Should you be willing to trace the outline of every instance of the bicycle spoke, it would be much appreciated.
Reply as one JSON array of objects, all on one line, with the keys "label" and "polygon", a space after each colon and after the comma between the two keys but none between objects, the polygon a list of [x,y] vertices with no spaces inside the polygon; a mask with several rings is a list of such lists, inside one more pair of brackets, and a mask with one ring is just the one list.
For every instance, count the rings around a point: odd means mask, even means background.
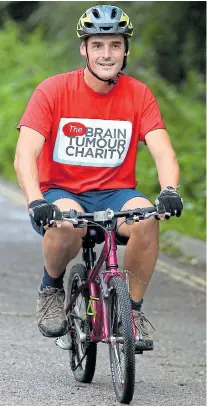
[{"label": "bicycle spoke", "polygon": [[[115,362],[117,367],[117,371],[118,379],[120,383],[120,386],[122,386],[124,382],[123,375],[123,373],[121,365],[121,360],[122,358],[120,354],[120,347],[122,346],[117,343],[114,343],[113,346],[115,358]],[[114,299],[112,316],[113,317],[112,322],[112,330],[115,335],[115,340],[117,335],[118,322],[117,322],[119,318],[118,308],[118,304],[115,296]]]},{"label": "bicycle spoke", "polygon": [[[110,281],[110,289],[109,305],[109,325],[111,341],[109,347],[111,365],[114,388],[116,393],[117,399],[122,403],[129,403],[133,396],[135,380],[135,343],[133,333],[133,327],[131,305],[127,288],[126,283],[122,278],[113,276]],[[117,339],[122,337],[123,343],[117,342]]]},{"label": "bicycle spoke", "polygon": [[115,346],[114,350],[116,358],[115,359],[116,364],[117,368],[118,375],[120,384],[120,387],[123,387],[124,383],[124,377],[122,367],[121,368],[121,363],[119,359],[119,354],[117,346]]}]

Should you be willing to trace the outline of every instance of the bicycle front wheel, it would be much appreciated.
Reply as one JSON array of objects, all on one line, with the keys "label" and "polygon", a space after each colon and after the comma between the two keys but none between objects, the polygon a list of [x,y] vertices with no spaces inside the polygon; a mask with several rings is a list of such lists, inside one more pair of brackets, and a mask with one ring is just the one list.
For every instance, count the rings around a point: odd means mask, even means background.
[{"label": "bicycle front wheel", "polygon": [[109,321],[109,329],[110,337],[109,350],[111,369],[114,388],[118,401],[122,403],[129,404],[133,398],[135,382],[135,343],[133,331],[133,326],[131,306],[129,294],[125,280],[118,276],[110,278],[109,285],[108,311]]}]

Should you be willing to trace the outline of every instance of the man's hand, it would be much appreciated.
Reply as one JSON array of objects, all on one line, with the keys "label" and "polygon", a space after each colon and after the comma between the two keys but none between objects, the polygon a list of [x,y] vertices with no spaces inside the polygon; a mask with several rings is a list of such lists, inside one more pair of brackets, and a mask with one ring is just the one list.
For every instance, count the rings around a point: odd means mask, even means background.
[{"label": "man's hand", "polygon": [[158,197],[155,201],[155,204],[157,207],[159,214],[156,218],[161,220],[165,219],[169,219],[171,216],[175,216],[180,217],[183,209],[183,201],[179,193],[176,188],[169,186],[168,186],[164,189],[163,189]]},{"label": "man's hand", "polygon": [[46,226],[46,225],[50,226],[51,224],[51,220],[60,220],[62,219],[62,215],[60,210],[59,209],[56,205],[47,203],[46,200],[40,199],[41,200],[36,200],[32,201],[29,205],[29,213],[33,218],[35,223],[39,226]]}]

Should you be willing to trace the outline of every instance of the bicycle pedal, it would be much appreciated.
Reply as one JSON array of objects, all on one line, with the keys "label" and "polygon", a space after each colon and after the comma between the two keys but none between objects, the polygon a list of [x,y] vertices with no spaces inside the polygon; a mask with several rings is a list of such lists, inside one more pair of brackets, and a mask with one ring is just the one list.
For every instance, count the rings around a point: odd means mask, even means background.
[{"label": "bicycle pedal", "polygon": [[64,343],[64,342],[61,337],[57,337],[54,342],[55,342],[55,345],[64,350],[71,350],[72,348],[72,342],[68,342],[68,344]]},{"label": "bicycle pedal", "polygon": [[137,342],[136,340],[135,347],[135,353],[143,353],[143,351],[152,351],[154,348],[153,342],[150,340],[138,340]]}]

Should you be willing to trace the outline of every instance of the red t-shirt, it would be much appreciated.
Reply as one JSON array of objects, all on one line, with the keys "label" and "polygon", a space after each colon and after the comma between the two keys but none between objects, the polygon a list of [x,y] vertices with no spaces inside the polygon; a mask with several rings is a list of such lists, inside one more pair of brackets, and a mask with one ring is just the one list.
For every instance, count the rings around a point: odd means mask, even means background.
[{"label": "red t-shirt", "polygon": [[27,126],[41,133],[45,138],[45,143],[37,161],[41,192],[51,188],[60,188],[68,190],[74,193],[79,193],[90,190],[97,190],[128,188],[136,188],[135,168],[138,145],[138,141],[144,141],[146,134],[150,131],[161,128],[165,129],[157,102],[149,88],[143,83],[132,77],[121,75],[116,85],[106,94],[101,94],[93,91],[84,81],[83,73],[84,67],[77,70],[57,75],[46,79],[36,88],[17,127]]}]

